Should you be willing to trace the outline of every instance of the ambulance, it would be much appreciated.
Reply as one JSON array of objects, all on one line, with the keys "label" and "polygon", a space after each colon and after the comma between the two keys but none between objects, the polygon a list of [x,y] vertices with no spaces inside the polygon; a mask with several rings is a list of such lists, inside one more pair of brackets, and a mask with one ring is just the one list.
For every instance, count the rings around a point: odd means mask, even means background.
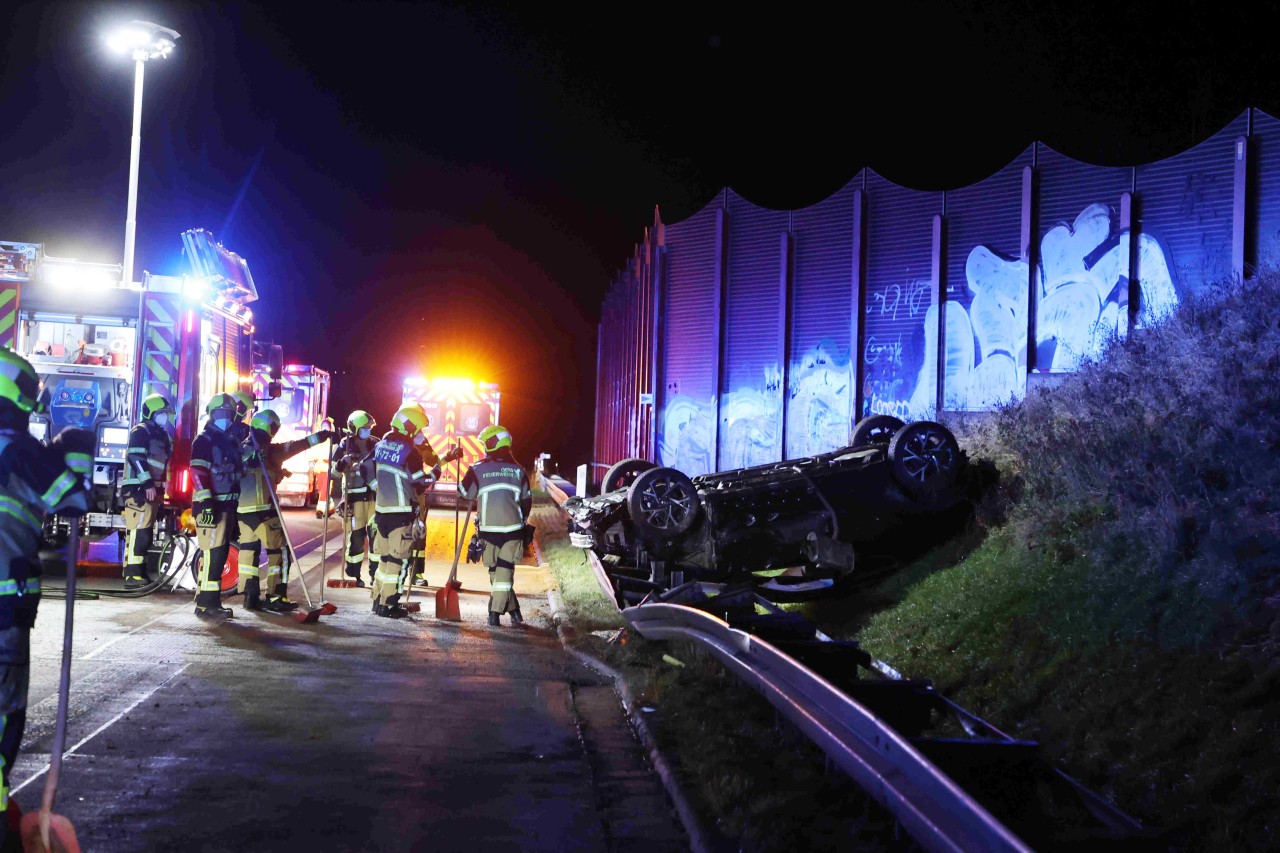
[{"label": "ambulance", "polygon": [[422,405],[429,417],[428,440],[437,455],[442,456],[456,445],[463,450],[463,459],[442,466],[441,476],[428,494],[432,504],[451,506],[459,504],[458,488],[460,476],[485,453],[477,435],[488,426],[499,423],[500,390],[497,384],[475,381],[463,378],[439,377],[435,378],[409,377],[403,381],[402,403],[416,402]]}]

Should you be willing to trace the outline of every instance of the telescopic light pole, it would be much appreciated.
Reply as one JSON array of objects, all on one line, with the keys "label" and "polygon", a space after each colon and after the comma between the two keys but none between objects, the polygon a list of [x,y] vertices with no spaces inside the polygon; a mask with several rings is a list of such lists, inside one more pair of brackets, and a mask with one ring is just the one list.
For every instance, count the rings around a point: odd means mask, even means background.
[{"label": "telescopic light pole", "polygon": [[140,137],[144,68],[147,60],[168,57],[180,35],[175,31],[150,22],[134,21],[107,37],[109,45],[118,52],[130,54],[135,63],[135,77],[126,229],[122,277],[122,284],[129,287],[133,284],[137,191],[140,154]]}]

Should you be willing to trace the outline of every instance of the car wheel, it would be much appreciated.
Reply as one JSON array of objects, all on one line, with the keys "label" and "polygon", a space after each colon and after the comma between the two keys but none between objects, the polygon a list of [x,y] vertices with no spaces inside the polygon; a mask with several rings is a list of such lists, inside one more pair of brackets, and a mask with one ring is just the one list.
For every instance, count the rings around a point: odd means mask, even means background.
[{"label": "car wheel", "polygon": [[900,428],[890,440],[888,453],[894,478],[902,488],[913,495],[929,494],[945,490],[955,483],[962,460],[960,449],[954,435],[943,425],[930,421],[918,421]]},{"label": "car wheel", "polygon": [[906,425],[903,421],[895,416],[884,414],[875,414],[861,419],[855,426],[850,436],[850,447],[859,448],[876,445],[887,446],[896,432]]},{"label": "car wheel", "polygon": [[669,540],[679,537],[692,528],[698,516],[700,505],[692,480],[680,470],[664,467],[655,467],[640,473],[630,485],[626,499],[626,506],[632,522],[638,533],[650,539]]},{"label": "car wheel", "polygon": [[627,458],[616,463],[607,470],[601,482],[600,489],[601,494],[628,488],[642,472],[658,467],[654,463],[641,458]]}]

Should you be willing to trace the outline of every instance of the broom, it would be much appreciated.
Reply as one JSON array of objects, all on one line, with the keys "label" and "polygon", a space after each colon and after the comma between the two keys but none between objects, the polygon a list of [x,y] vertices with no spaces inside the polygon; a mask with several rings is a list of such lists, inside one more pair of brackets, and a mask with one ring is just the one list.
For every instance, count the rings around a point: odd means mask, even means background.
[{"label": "broom", "polygon": [[39,853],[79,853],[80,849],[74,828],[66,817],[52,813],[66,739],[73,628],[76,575],[79,545],[79,519],[73,519],[67,542],[67,557],[66,608],[56,724],[41,807],[38,813],[24,814],[20,822],[20,835],[24,851]]}]

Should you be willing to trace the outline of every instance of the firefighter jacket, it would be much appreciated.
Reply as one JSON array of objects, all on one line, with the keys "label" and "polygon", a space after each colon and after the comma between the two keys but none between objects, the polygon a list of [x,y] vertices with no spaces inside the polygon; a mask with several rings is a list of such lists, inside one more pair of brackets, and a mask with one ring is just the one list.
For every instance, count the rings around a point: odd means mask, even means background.
[{"label": "firefighter jacket", "polygon": [[[261,430],[253,430],[251,442],[241,445],[244,459],[244,473],[240,482],[238,512],[243,514],[272,509],[274,504],[263,471],[263,461],[270,478],[270,487],[273,491],[285,477],[284,461],[328,439],[330,432],[320,431],[304,438],[286,442],[270,443],[269,435]],[[255,450],[254,439],[259,449]]]},{"label": "firefighter jacket", "polygon": [[460,492],[465,499],[478,501],[476,529],[482,534],[511,534],[523,531],[532,506],[532,495],[527,474],[508,452],[501,450],[482,458],[467,470],[460,486]]},{"label": "firefighter jacket", "polygon": [[84,477],[69,468],[64,454],[55,448],[47,448],[24,430],[0,429],[0,630],[33,626],[40,595],[40,562],[38,558],[41,531],[46,515],[51,513],[82,514],[88,510],[88,497]]},{"label": "firefighter jacket", "polygon": [[374,449],[376,503],[374,511],[382,513],[418,512],[417,498],[424,493],[434,476],[427,468],[437,469],[440,461],[432,448],[426,443],[420,447],[413,445],[410,438],[393,430],[386,433]]},{"label": "firefighter jacket", "polygon": [[171,440],[165,429],[148,419],[144,419],[131,429],[126,459],[127,475],[121,483],[127,490],[151,487],[163,488],[167,475],[167,468],[172,450]]},{"label": "firefighter jacket", "polygon": [[238,500],[241,479],[244,473],[244,465],[241,448],[230,433],[218,430],[209,423],[192,443],[190,470],[194,481],[193,504],[213,500],[220,502],[233,502]]},{"label": "firefighter jacket", "polygon": [[343,476],[343,492],[348,503],[373,500],[376,494],[371,486],[375,478],[375,465],[373,457],[373,451],[377,443],[373,438],[363,439],[353,435],[347,435],[342,441],[335,454],[334,468],[330,477],[339,475]]}]

